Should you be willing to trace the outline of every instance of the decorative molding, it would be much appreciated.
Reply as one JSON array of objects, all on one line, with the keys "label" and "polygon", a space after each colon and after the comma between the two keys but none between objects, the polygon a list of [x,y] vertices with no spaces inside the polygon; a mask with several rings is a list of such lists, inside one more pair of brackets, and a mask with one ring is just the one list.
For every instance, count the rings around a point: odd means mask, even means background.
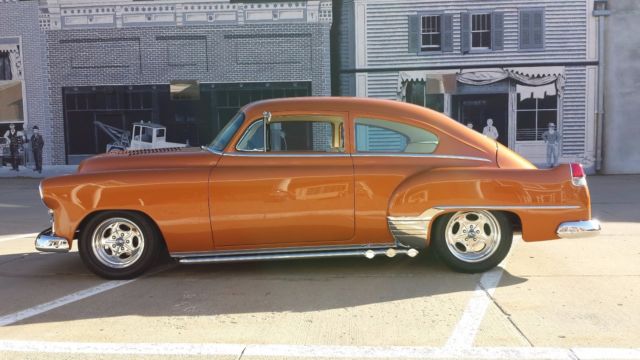
[{"label": "decorative molding", "polygon": [[277,1],[265,3],[232,3],[222,0],[201,0],[181,1],[159,0],[155,1],[107,0],[95,5],[85,3],[79,6],[77,2],[61,0],[47,0],[40,8],[40,27],[44,30],[53,30],[87,28],[113,28],[147,26],[176,26],[260,23],[276,23],[307,22],[332,23],[332,4],[329,0],[287,1]]}]

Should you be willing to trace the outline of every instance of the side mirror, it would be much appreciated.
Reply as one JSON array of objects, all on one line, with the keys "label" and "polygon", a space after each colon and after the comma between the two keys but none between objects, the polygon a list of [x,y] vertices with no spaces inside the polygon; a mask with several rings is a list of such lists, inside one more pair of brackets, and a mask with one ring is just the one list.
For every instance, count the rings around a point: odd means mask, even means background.
[{"label": "side mirror", "polygon": [[264,113],[263,111],[263,136],[264,152],[267,152],[267,128],[271,120],[272,116],[270,112],[265,111]]}]

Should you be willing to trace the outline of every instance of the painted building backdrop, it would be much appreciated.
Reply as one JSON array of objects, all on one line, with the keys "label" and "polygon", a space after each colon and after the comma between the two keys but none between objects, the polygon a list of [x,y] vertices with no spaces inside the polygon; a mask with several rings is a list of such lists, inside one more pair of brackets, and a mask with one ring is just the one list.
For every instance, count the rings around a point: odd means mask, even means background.
[{"label": "painted building backdrop", "polygon": [[543,136],[551,123],[561,134],[558,145],[561,162],[579,161],[592,171],[595,165],[595,110],[597,63],[596,21],[592,15],[593,0],[558,1],[550,0],[493,0],[481,1],[459,0],[344,0],[336,16],[340,35],[340,54],[339,77],[341,94],[393,99],[432,107],[481,132],[490,121],[498,134],[497,140],[517,151],[538,165],[547,165],[547,149]]},{"label": "painted building backdrop", "polygon": [[[29,137],[33,125],[39,126],[45,138],[44,164],[72,164],[104,150],[111,139],[98,124],[130,130],[132,122],[151,121],[167,126],[167,140],[198,145],[207,143],[242,105],[260,99],[289,96],[355,95],[392,99],[432,107],[483,133],[490,118],[489,134],[539,165],[547,163],[545,133],[552,122],[560,133],[558,151],[561,162],[579,161],[592,171],[601,157],[608,172],[638,172],[637,164],[620,159],[640,157],[640,142],[633,141],[637,136],[633,96],[638,72],[633,57],[637,44],[632,31],[621,31],[634,25],[639,6],[636,1],[619,1],[608,5],[612,11],[606,21],[605,91],[607,115],[596,104],[599,62],[597,50],[598,21],[593,12],[595,6],[608,6],[605,0],[340,0],[302,1],[224,0],[115,0],[93,1],[55,0],[26,1],[0,0],[0,134],[13,122]],[[0,152],[7,149],[0,137]],[[25,161],[30,162],[27,143]]]}]

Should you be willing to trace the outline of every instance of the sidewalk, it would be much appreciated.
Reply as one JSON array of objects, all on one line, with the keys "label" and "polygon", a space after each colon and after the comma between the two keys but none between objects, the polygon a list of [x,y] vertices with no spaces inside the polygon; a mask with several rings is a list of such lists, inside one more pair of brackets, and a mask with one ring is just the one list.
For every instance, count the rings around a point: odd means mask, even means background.
[{"label": "sidewalk", "polygon": [[76,171],[78,165],[52,165],[48,166],[43,166],[42,173],[38,173],[29,167],[20,166],[19,171],[12,171],[10,166],[0,167],[0,178],[44,178],[54,176],[58,176],[63,175],[70,174]]}]

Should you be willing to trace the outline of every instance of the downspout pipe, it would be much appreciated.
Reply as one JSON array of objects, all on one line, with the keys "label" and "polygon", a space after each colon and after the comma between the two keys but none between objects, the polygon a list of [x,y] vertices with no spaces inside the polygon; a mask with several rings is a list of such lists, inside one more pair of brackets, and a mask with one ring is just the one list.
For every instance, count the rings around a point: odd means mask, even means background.
[{"label": "downspout pipe", "polygon": [[604,125],[605,114],[604,103],[605,90],[604,92],[605,58],[604,38],[605,22],[605,17],[610,15],[610,11],[608,9],[608,0],[594,0],[594,5],[593,16],[598,17],[598,68],[597,91],[596,129],[596,171],[599,172],[602,170],[603,157]]}]

